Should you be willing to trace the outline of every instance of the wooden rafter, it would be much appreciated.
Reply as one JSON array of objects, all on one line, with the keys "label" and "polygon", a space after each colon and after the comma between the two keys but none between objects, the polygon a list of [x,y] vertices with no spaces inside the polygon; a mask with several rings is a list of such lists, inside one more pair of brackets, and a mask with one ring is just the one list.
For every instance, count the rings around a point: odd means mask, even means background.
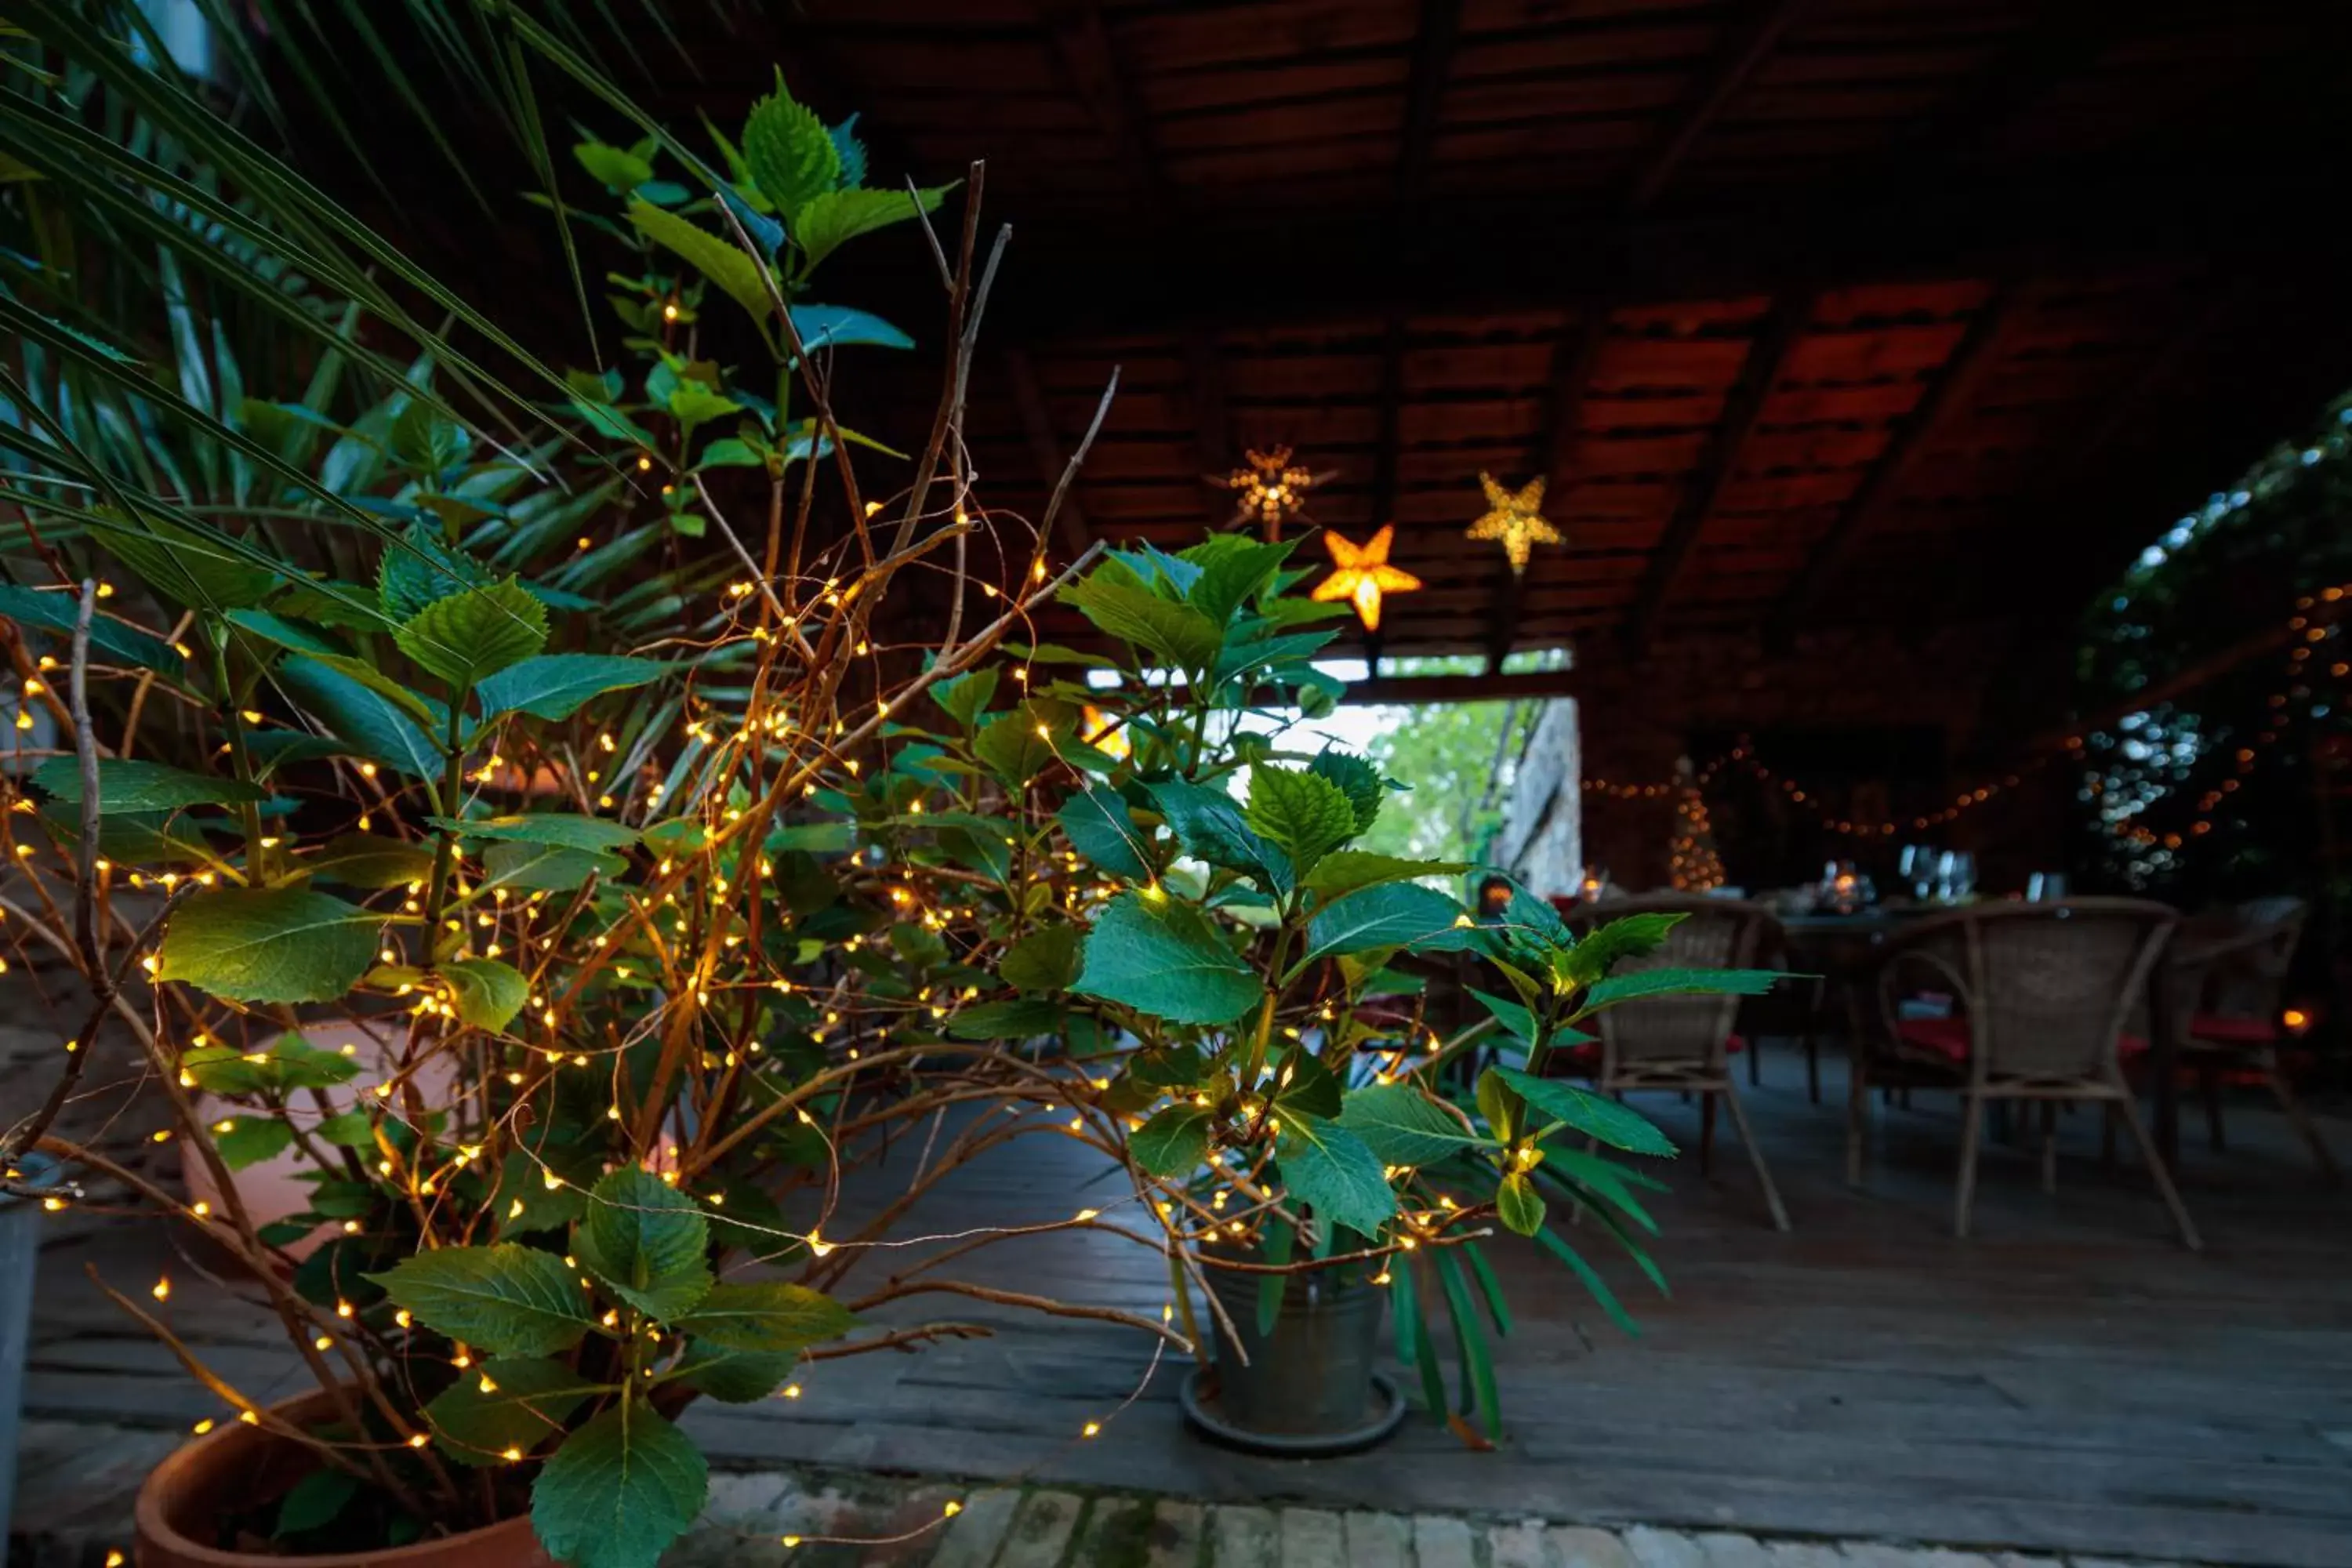
[{"label": "wooden rafter", "polygon": [[1811,312],[1811,294],[1792,291],[1777,297],[1762,320],[1691,482],[1684,489],[1648,567],[1626,628],[1627,651],[1636,659],[1646,654],[1675,586],[1758,432],[1769,394],[1791,349],[1801,338]]},{"label": "wooden rafter", "polygon": [[[1611,313],[1605,304],[1588,311],[1562,335],[1555,349],[1547,385],[1545,421],[1530,459],[1529,473],[1547,479],[1547,504],[1557,509],[1576,472],[1576,453],[1582,429],[1582,410],[1608,335]],[[1516,641],[1524,613],[1526,584],[1524,574],[1512,572],[1507,559],[1498,564],[1495,580],[1496,606],[1494,627],[1486,650],[1486,670],[1496,674]]]},{"label": "wooden rafter", "polygon": [[1783,644],[1817,603],[1832,581],[1878,525],[1916,462],[1954,414],[1968,407],[1994,362],[2001,327],[2015,300],[2014,289],[1997,285],[1978,310],[1956,349],[1927,392],[1895,434],[1846,507],[1815,546],[1777,608],[1769,629],[1769,640]]},{"label": "wooden rafter", "polygon": [[1735,29],[1727,46],[1715,59],[1664,132],[1644,155],[1626,190],[1625,206],[1633,212],[1647,208],[1662,194],[1695,145],[1766,61],[1809,0],[1761,0],[1746,22]]},{"label": "wooden rafter", "polygon": [[1422,0],[1416,39],[1413,46],[1396,176],[1396,196],[1401,203],[1414,204],[1424,195],[1429,165],[1459,32],[1463,0]]},{"label": "wooden rafter", "polygon": [[[1050,495],[1061,481],[1066,459],[1033,362],[1025,350],[1014,348],[1006,350],[1003,360],[1009,388],[1044,490]],[[1064,499],[1057,519],[1065,547],[1075,559],[1092,543],[1094,536],[1075,484]]]}]

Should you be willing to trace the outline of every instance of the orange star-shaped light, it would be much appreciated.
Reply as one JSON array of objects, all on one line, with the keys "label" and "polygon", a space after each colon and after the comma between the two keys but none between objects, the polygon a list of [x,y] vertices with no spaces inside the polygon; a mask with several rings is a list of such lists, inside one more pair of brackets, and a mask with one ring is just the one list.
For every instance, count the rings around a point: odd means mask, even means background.
[{"label": "orange star-shaped light", "polygon": [[1479,478],[1490,510],[1471,525],[1466,535],[1475,541],[1500,540],[1515,574],[1523,574],[1534,543],[1562,543],[1560,532],[1538,513],[1546,488],[1546,479],[1539,476],[1516,493],[1482,472]]},{"label": "orange star-shaped light", "polygon": [[1419,578],[1388,563],[1387,558],[1393,536],[1393,524],[1382,525],[1366,544],[1360,546],[1328,530],[1321,535],[1335,564],[1331,574],[1311,591],[1311,598],[1322,602],[1349,600],[1367,632],[1379,628],[1383,594],[1412,592],[1423,586]]}]

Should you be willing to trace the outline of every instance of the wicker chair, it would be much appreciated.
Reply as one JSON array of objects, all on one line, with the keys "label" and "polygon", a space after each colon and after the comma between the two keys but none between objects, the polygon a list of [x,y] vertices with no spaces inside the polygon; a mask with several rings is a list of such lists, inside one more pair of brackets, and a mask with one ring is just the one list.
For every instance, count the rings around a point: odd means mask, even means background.
[{"label": "wicker chair", "polygon": [[[1729,1057],[1746,1047],[1734,1030],[1740,997],[1699,995],[1643,998],[1607,1009],[1598,1016],[1599,1041],[1589,1046],[1553,1051],[1546,1061],[1530,1065],[1538,1073],[1588,1078],[1602,1092],[1670,1089],[1703,1097],[1699,1162],[1703,1173],[1710,1168],[1717,1104],[1721,1100],[1755,1171],[1777,1229],[1790,1230],[1789,1216],[1743,1109],[1730,1069]],[[1684,895],[1657,894],[1619,899],[1578,910],[1569,917],[1571,926],[1588,927],[1634,913],[1668,911],[1686,914],[1655,952],[1619,962],[1614,973],[1664,967],[1750,967],[1759,951],[1779,939],[1778,922],[1764,906],[1745,901]]]},{"label": "wicker chair", "polygon": [[[1988,1101],[2036,1100],[2042,1105],[2042,1173],[2044,1191],[2055,1191],[2054,1110],[2059,1101],[2095,1100],[2126,1123],[2187,1247],[2198,1250],[2201,1242],[2140,1117],[2123,1071],[2122,1058],[2145,1047],[2126,1033],[2127,1022],[2145,1006],[2149,979],[2178,921],[2175,911],[2158,903],[2118,899],[2082,899],[2053,903],[1990,905],[1922,921],[1893,940],[1879,971],[1877,989],[1885,1037],[1876,1045],[1856,1040],[1849,1103],[1849,1181],[1860,1185],[1870,1087],[1956,1087],[1963,1093],[1964,1115],[1954,1215],[1955,1235],[1968,1236],[1985,1110]],[[1952,994],[1959,1010],[1947,1017],[1905,1016],[1900,991],[1923,981]]]},{"label": "wicker chair", "polygon": [[2265,900],[2230,910],[2219,921],[2196,922],[2184,930],[2168,955],[2164,991],[2182,1064],[2197,1072],[2205,1104],[2210,1146],[2219,1151],[2225,1146],[2219,1081],[2226,1072],[2249,1069],[2262,1077],[2289,1123],[2306,1144],[2321,1174],[2334,1182],[2341,1173],[2323,1137],[2297,1100],[2278,1065],[2282,991],[2304,928],[2306,910],[2300,900]]}]

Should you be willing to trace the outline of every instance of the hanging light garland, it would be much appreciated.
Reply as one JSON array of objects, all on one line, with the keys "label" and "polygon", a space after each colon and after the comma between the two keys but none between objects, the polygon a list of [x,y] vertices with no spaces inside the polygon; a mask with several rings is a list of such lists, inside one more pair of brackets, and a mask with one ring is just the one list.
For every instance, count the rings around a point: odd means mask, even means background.
[{"label": "hanging light garland", "polygon": [[1563,534],[1540,514],[1547,481],[1541,475],[1516,492],[1496,481],[1491,475],[1482,472],[1479,478],[1489,509],[1468,528],[1467,537],[1475,541],[1500,541],[1515,575],[1523,574],[1536,543],[1563,543]]},{"label": "hanging light garland", "polygon": [[1359,546],[1328,529],[1321,535],[1335,565],[1331,574],[1311,590],[1311,597],[1318,602],[1349,601],[1367,633],[1379,631],[1384,595],[1417,591],[1423,585],[1419,578],[1389,563],[1388,556],[1393,539],[1393,524],[1383,524],[1365,544]]},{"label": "hanging light garland", "polygon": [[1268,450],[1246,449],[1244,464],[1218,481],[1236,494],[1236,509],[1227,526],[1255,521],[1269,541],[1279,541],[1284,524],[1305,520],[1306,498],[1314,488],[1334,477],[1328,473],[1318,474],[1294,461],[1294,449],[1288,445],[1276,445]]}]

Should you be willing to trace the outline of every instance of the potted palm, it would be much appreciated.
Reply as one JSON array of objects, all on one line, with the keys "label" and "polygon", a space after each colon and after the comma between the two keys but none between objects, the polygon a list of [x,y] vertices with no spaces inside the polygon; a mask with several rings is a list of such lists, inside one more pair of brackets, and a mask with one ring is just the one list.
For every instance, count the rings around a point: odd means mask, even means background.
[{"label": "potted palm", "polygon": [[[830,344],[907,342],[877,319],[805,300],[811,270],[838,244],[929,209],[939,194],[869,190],[856,138],[809,115],[779,86],[717,174],[668,141],[581,147],[577,160],[622,203],[643,272],[620,297],[635,369],[562,381],[563,415],[525,450],[492,445],[422,364],[355,404],[322,363],[303,400],[226,402],[156,380],[140,351],[79,326],[73,277],[5,307],[54,374],[11,378],[4,427],[31,550],[9,561],[8,634],[68,742],[0,811],[7,939],[46,944],[80,974],[91,1008],[48,1104],[0,1136],[13,1194],[37,1151],[74,1184],[102,1175],[203,1238],[279,1321],[318,1388],[277,1405],[250,1397],[171,1331],[171,1277],[109,1288],[220,1400],[220,1415],[152,1477],[137,1506],[141,1562],[156,1566],[269,1559],[650,1566],[702,1507],[706,1462],[672,1419],[690,1399],[752,1400],[787,1390],[802,1361],[969,1331],[950,1321],[843,1339],[893,1290],[838,1291],[847,1258],[924,1190],[919,1182],[866,1229],[827,1235],[820,1198],[910,1117],[986,1082],[994,1051],[929,1033],[950,954],[879,940],[895,910],[839,793],[920,694],[980,661],[1057,583],[1039,571],[992,621],[948,634],[928,669],[845,686],[897,574],[979,527],[950,515],[963,365],[948,366],[936,434],[878,542],[829,401]],[[182,1194],[56,1129],[92,1057],[125,1048],[169,1104],[173,1140],[202,1179]],[[701,353],[703,309],[743,309],[772,356],[760,391]],[[284,1156],[302,1194],[289,1213],[257,1208],[240,1177]],[[147,92],[146,65],[80,38],[113,89]],[[828,544],[812,526],[820,476],[847,529]],[[347,329],[331,348],[354,376],[383,366]],[[960,330],[976,286],[968,253],[950,289]],[[222,333],[189,319],[178,352],[211,354]],[[84,447],[76,429],[140,431],[131,447]],[[666,150],[709,194],[654,178]],[[730,495],[762,521],[739,532]]]},{"label": "potted palm", "polygon": [[[1352,754],[1289,750],[1286,725],[1328,703],[1335,686],[1311,661],[1332,635],[1315,624],[1333,608],[1294,595],[1288,547],[1224,534],[1180,552],[1112,553],[1063,595],[1108,639],[1108,658],[1049,647],[1019,650],[1020,704],[991,714],[987,689],[962,693],[961,752],[1017,795],[1024,859],[1050,869],[1043,894],[1013,889],[995,973],[1011,994],[977,1004],[960,1022],[969,1032],[1057,1033],[1075,1044],[1051,1092],[1078,1110],[1073,1128],[1124,1164],[1150,1242],[1167,1252],[1186,1336],[1205,1356],[1186,1388],[1187,1409],[1211,1432],[1276,1452],[1333,1452],[1392,1429],[1403,1404],[1370,1365],[1383,1304],[1429,1410],[1476,1442],[1501,1430],[1486,1318],[1506,1329],[1508,1310],[1484,1250],[1498,1231],[1532,1240],[1630,1327],[1612,1289],[1553,1221],[1554,1209],[1580,1210],[1663,1289],[1643,1247],[1645,1173],[1618,1157],[1671,1155],[1669,1142],[1633,1111],[1523,1066],[1584,1039],[1578,1026],[1607,1005],[1666,992],[1756,992],[1772,983],[1769,972],[1653,971],[1612,979],[1616,961],[1656,947],[1672,917],[1635,916],[1575,939],[1547,903],[1517,892],[1499,923],[1482,927],[1445,887],[1465,867],[1391,858],[1353,847],[1401,785]],[[1399,964],[1470,953],[1496,977],[1479,1025],[1442,1042],[1425,1026]],[[1448,1396],[1432,1325],[1449,1317],[1465,1384]],[[1084,681],[1033,675],[1071,658],[1094,666]],[[1473,1045],[1502,1045],[1494,1065],[1465,1071]]]}]

